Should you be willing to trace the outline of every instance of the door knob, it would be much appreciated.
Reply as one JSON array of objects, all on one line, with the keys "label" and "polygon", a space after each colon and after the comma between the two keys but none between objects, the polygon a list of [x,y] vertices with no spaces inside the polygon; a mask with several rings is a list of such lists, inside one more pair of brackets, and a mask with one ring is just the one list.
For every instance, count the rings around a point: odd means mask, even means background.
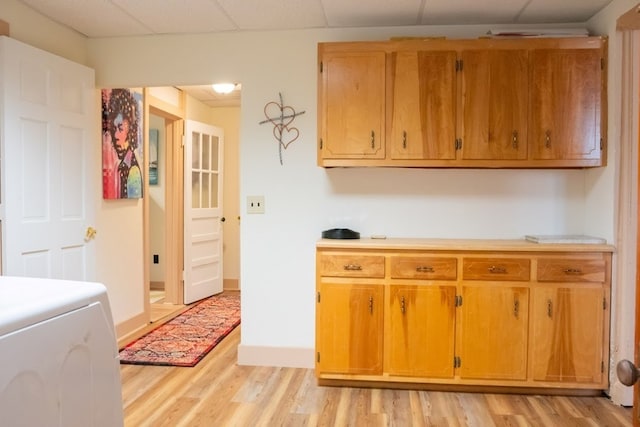
[{"label": "door knob", "polygon": [[640,377],[640,371],[631,361],[624,359],[617,363],[616,370],[617,376],[621,383],[627,386],[633,386]]},{"label": "door knob", "polygon": [[95,236],[97,232],[97,230],[92,227],[89,226],[86,231],[85,236],[85,242],[87,242],[93,239]]},{"label": "door knob", "polygon": [[225,222],[226,220],[226,218],[225,217],[221,217],[220,220],[221,222]]}]

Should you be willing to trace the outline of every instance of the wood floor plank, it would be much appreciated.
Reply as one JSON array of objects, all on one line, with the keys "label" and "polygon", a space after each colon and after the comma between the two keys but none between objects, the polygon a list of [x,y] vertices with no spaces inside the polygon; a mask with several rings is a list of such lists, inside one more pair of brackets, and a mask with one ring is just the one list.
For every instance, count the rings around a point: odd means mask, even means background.
[{"label": "wood floor plank", "polygon": [[194,368],[186,368],[128,365],[121,365],[123,404],[126,427],[199,427],[221,426],[254,427],[376,426],[483,427],[554,427],[589,426],[631,427],[631,409],[617,406],[605,397],[578,397],[467,393],[318,386],[313,370],[292,368],[237,366],[237,348],[240,342],[241,328],[237,328]]}]

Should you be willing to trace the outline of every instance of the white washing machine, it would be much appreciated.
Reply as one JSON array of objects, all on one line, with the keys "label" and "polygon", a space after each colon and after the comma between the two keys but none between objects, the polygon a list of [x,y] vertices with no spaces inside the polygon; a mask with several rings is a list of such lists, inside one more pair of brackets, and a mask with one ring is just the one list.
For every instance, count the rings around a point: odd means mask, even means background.
[{"label": "white washing machine", "polygon": [[13,427],[90,426],[118,427],[123,425],[123,417],[120,372],[117,344],[112,316],[105,287],[98,283],[0,276],[0,425]]}]

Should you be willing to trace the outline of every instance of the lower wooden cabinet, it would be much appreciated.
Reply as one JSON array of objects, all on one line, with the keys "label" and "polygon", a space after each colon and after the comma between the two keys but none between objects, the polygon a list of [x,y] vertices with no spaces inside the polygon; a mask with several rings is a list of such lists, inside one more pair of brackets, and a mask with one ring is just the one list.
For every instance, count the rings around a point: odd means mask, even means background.
[{"label": "lower wooden cabinet", "polygon": [[525,287],[505,286],[484,283],[476,286],[463,286],[461,296],[459,325],[461,337],[457,364],[462,378],[501,380],[525,380],[527,371],[528,303],[529,290]]},{"label": "lower wooden cabinet", "polygon": [[404,247],[392,239],[384,243],[365,239],[352,242],[323,240],[317,246],[316,375],[321,383],[338,385],[347,382],[374,382],[378,385],[462,386],[470,389],[492,387],[497,389],[538,392],[546,388],[571,394],[596,393],[608,387],[611,259],[612,247],[607,245],[547,245],[500,241],[504,248],[492,241],[467,243],[447,244],[420,239],[413,240]]},{"label": "lower wooden cabinet", "polygon": [[385,357],[388,362],[385,370],[392,375],[444,378],[453,378],[454,371],[453,367],[455,331],[455,308],[456,290],[455,286],[392,285],[390,287],[389,303],[387,307],[387,328],[385,332]]},{"label": "lower wooden cabinet", "polygon": [[323,307],[317,311],[318,323],[323,325],[317,336],[317,345],[318,349],[317,360],[319,370],[327,373],[382,374],[382,346],[384,287],[379,285],[322,283],[318,295],[318,307]]}]

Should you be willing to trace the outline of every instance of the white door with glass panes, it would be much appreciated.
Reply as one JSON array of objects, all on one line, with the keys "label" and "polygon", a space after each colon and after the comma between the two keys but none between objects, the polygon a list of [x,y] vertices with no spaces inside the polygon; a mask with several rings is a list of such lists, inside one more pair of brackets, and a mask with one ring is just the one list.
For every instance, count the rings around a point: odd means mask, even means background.
[{"label": "white door with glass panes", "polygon": [[95,200],[101,196],[98,180],[96,153],[100,145],[97,128],[99,118],[94,81],[94,70],[7,37],[1,36],[0,41],[0,114],[2,154],[2,174],[0,210],[0,219],[2,242],[2,274],[20,276],[90,281],[95,279],[95,249],[94,236],[99,237],[100,231],[96,233],[94,219]]},{"label": "white door with glass panes", "polygon": [[188,304],[221,292],[223,288],[222,261],[222,241],[223,229],[222,206],[223,132],[221,128],[193,121],[187,120],[186,124],[184,157],[185,161],[185,181],[184,198],[185,204],[184,223],[185,227],[184,234],[185,241],[184,256],[184,303]]}]

